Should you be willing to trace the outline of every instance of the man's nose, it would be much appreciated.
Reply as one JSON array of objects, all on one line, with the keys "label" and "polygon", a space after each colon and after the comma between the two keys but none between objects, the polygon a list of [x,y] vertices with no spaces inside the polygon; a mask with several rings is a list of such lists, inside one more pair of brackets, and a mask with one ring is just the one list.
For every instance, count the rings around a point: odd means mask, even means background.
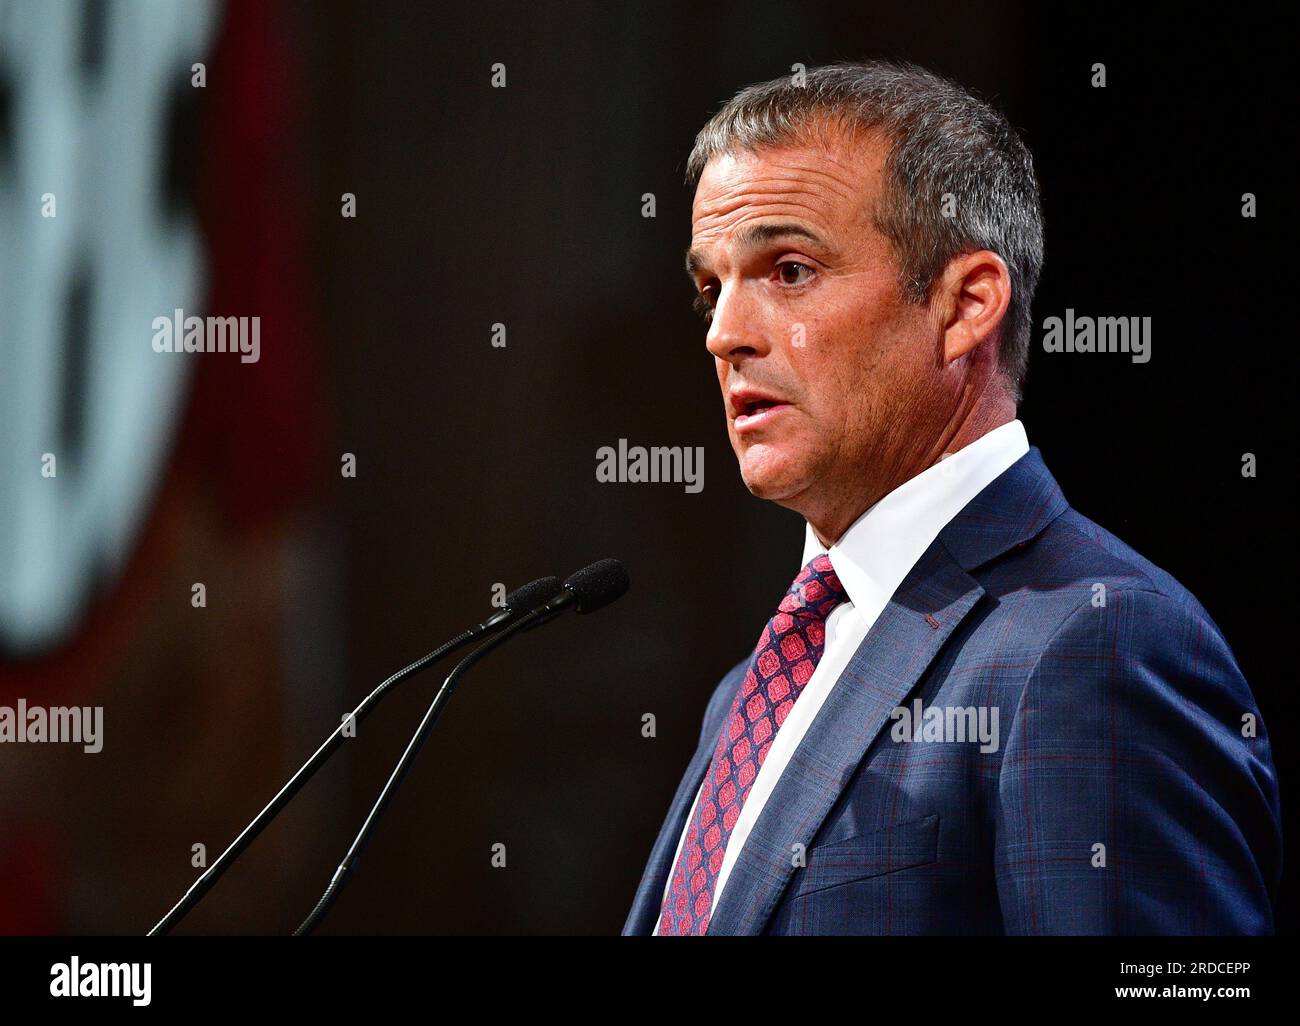
[{"label": "man's nose", "polygon": [[753,302],[745,296],[744,290],[724,286],[715,305],[705,345],[716,358],[736,364],[749,357],[765,355],[771,350],[763,326],[763,320]]}]

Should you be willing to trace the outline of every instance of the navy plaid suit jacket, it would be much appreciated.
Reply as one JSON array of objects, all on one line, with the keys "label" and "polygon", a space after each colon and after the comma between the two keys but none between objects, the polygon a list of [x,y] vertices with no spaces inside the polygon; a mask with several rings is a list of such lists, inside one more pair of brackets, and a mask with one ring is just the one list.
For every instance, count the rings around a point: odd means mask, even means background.
[{"label": "navy plaid suit jacket", "polygon": [[[1200,603],[1168,574],[1070,508],[1035,448],[989,485],[947,525],[900,586],[849,663],[775,787],[720,894],[708,934],[1260,934],[1270,932],[1282,857],[1277,782],[1262,717],[1226,641]],[[656,841],[623,932],[648,935],[655,924],[679,837],[749,659],[729,671],[709,701],[699,743]],[[920,698],[924,708],[998,708],[1000,747],[982,754],[979,743],[895,741],[891,711]]]}]

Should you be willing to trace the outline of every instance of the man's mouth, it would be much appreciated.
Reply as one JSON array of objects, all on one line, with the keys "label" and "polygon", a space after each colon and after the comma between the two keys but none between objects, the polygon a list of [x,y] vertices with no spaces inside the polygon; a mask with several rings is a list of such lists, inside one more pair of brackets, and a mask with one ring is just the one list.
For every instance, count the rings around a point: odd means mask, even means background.
[{"label": "man's mouth", "polygon": [[784,410],[788,409],[790,404],[778,397],[758,392],[740,391],[730,395],[730,403],[734,417],[733,422],[734,429],[738,432],[754,430],[769,423]]}]

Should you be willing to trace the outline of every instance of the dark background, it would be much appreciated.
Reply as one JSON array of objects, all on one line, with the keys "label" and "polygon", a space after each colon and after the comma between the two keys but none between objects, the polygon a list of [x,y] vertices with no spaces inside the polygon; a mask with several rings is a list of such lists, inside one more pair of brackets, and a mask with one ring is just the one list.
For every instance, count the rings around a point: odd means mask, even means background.
[{"label": "dark background", "polygon": [[[1291,419],[1296,360],[1284,331],[1286,207],[1279,112],[1294,99],[1273,52],[1280,28],[1237,6],[1219,19],[1013,4],[442,4],[349,2],[275,7],[275,33],[295,62],[260,68],[255,102],[290,105],[286,159],[248,172],[301,212],[301,286],[321,428],[307,448],[320,472],[285,517],[317,538],[282,608],[328,608],[295,634],[296,668],[242,696],[209,760],[181,782],[160,772],[145,730],[132,750],[80,761],[69,783],[135,796],[95,830],[75,836],[55,893],[60,931],[142,932],[194,878],[187,851],[197,836],[219,851],[338,719],[383,677],[487,612],[492,589],[617,555],[631,570],[632,590],[609,610],[525,636],[478,669],[456,696],[321,933],[617,933],[718,677],[746,653],[800,563],[802,520],[746,492],[728,445],[713,366],[681,267],[692,197],[681,181],[694,132],[740,86],[832,60],[895,56],[922,63],[997,102],[1026,136],[1042,182],[1047,256],[1033,319],[1075,313],[1152,317],[1152,358],[1034,352],[1020,417],[1072,504],[1178,578],[1201,600],[1230,641],[1269,726],[1288,814],[1295,707],[1288,649],[1295,623]],[[312,906],[440,680],[434,673],[404,685],[179,932],[287,932]],[[623,437],[631,444],[705,446],[705,487],[596,483],[596,450]],[[252,779],[229,779],[258,743],[243,727],[264,702],[296,709]],[[256,228],[237,214],[205,215],[208,233],[249,234],[246,259],[256,266]],[[221,155],[208,150],[180,170],[199,183],[222,179]],[[229,374],[208,392],[237,408],[253,375]],[[111,869],[130,836],[144,832],[135,875]],[[152,720],[160,733],[190,730],[179,705]],[[156,810],[153,788],[189,810],[184,825]],[[339,453],[357,454],[357,479],[338,476]],[[231,458],[264,462],[269,436]],[[506,64],[508,88],[490,89],[491,64]],[[275,575],[273,552],[240,576]],[[1240,217],[1242,193],[1258,195],[1258,218]],[[343,192],[357,195],[357,218],[338,216]],[[214,80],[237,69],[230,55],[209,64]],[[507,845],[508,868],[491,868],[490,847]],[[491,347],[492,323],[507,324],[507,347]],[[1093,63],[1106,64],[1107,88],[1090,87]],[[1241,477],[1245,452],[1258,456],[1258,478]],[[641,737],[643,714],[656,715],[658,737]],[[640,216],[645,192],[655,193],[657,217]],[[259,407],[279,402],[274,386],[256,394]],[[128,685],[113,700],[139,701]]]}]

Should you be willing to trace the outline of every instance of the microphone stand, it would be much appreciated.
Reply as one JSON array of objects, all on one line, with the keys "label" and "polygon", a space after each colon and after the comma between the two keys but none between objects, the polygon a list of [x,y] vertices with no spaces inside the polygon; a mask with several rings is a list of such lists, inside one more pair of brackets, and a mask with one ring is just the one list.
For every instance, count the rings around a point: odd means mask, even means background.
[{"label": "microphone stand", "polygon": [[148,932],[147,936],[164,935],[207,893],[229,867],[263,830],[274,816],[295,796],[346,737],[344,730],[350,724],[359,724],[388,690],[401,681],[419,672],[448,653],[455,651],[498,627],[509,615],[507,610],[502,610],[484,622],[468,629],[461,634],[388,677],[353,710],[307,761],[289,780],[266,806],[244,829],[229,846],[191,886],[173,908]]},{"label": "microphone stand", "polygon": [[431,732],[446,702],[459,680],[469,668],[517,633],[550,619],[571,602],[572,598],[567,592],[560,601],[537,609],[519,618],[502,631],[476,648],[455,666],[437,693],[363,824],[314,909],[294,932],[294,936],[309,936],[333,905],[340,891],[349,879],[377,823]]}]

